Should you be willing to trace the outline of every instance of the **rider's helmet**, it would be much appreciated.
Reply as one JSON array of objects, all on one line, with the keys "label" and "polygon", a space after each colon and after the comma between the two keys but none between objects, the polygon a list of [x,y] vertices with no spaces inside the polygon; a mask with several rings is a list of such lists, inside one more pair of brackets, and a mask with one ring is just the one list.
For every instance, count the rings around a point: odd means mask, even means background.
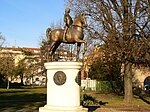
[{"label": "rider's helmet", "polygon": [[65,11],[66,13],[70,13],[70,8],[66,8]]}]

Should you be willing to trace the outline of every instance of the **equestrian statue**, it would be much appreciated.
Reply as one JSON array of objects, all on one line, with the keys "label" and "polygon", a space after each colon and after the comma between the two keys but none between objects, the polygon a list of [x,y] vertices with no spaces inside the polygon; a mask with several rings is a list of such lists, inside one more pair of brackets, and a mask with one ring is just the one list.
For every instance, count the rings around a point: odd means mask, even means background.
[{"label": "equestrian statue", "polygon": [[53,55],[61,43],[72,44],[78,43],[77,44],[77,60],[79,59],[79,55],[81,43],[84,43],[84,54],[87,48],[87,44],[85,40],[83,40],[84,36],[83,32],[83,28],[87,26],[87,23],[85,15],[80,13],[81,14],[76,15],[74,19],[74,22],[72,19],[70,15],[69,16],[70,10],[68,7],[65,11],[64,20],[65,24],[65,28],[63,29],[57,29],[51,30],[51,28],[47,28],[46,33],[46,34],[48,41],[48,51],[49,51],[51,55]]}]

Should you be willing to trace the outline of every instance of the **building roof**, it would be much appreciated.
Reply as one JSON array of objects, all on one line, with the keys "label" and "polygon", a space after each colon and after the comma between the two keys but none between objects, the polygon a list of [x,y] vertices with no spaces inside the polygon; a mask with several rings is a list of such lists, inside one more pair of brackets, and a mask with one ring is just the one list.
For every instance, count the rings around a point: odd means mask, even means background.
[{"label": "building roof", "polygon": [[32,51],[37,50],[38,51],[39,50],[40,52],[40,48],[31,48],[21,47],[23,48],[19,47],[17,48],[15,47],[1,47],[2,51],[3,49],[7,50],[18,51],[22,51],[22,49]]}]

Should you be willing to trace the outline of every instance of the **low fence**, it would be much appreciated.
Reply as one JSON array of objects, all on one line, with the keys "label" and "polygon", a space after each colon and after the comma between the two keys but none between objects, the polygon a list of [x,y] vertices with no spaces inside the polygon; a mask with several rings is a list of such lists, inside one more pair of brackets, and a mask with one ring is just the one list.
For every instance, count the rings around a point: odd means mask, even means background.
[{"label": "low fence", "polygon": [[[81,89],[87,91],[107,91],[105,92],[109,91],[113,91],[112,87],[112,83],[113,83],[113,87],[116,88],[117,88],[117,83],[115,81],[111,82],[107,81],[102,81],[92,80],[89,78],[85,79],[87,80],[81,80]],[[141,82],[133,82],[133,89],[135,90],[136,89],[140,89],[146,91],[147,89],[143,84],[145,83]],[[150,92],[150,89],[149,90]]]},{"label": "low fence", "polygon": [[112,89],[111,85],[109,81],[99,81],[88,79],[84,80],[81,80],[81,88],[82,90],[93,91],[112,91]]}]

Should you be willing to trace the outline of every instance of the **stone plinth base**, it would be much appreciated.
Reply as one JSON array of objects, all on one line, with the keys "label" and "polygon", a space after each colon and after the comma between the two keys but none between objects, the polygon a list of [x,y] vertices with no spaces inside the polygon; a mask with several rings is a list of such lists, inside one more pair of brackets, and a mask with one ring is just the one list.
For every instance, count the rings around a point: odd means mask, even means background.
[{"label": "stone plinth base", "polygon": [[88,112],[88,109],[86,109],[81,106],[80,105],[80,89],[81,77],[80,70],[83,65],[83,63],[79,62],[49,62],[44,64],[47,70],[47,104],[43,107],[41,107],[39,108],[39,112]]},{"label": "stone plinth base", "polygon": [[39,110],[39,112],[88,112],[88,109],[86,108],[81,107],[83,106],[75,107],[69,107],[71,106],[67,107],[58,107],[45,105],[44,107],[40,107]]}]

